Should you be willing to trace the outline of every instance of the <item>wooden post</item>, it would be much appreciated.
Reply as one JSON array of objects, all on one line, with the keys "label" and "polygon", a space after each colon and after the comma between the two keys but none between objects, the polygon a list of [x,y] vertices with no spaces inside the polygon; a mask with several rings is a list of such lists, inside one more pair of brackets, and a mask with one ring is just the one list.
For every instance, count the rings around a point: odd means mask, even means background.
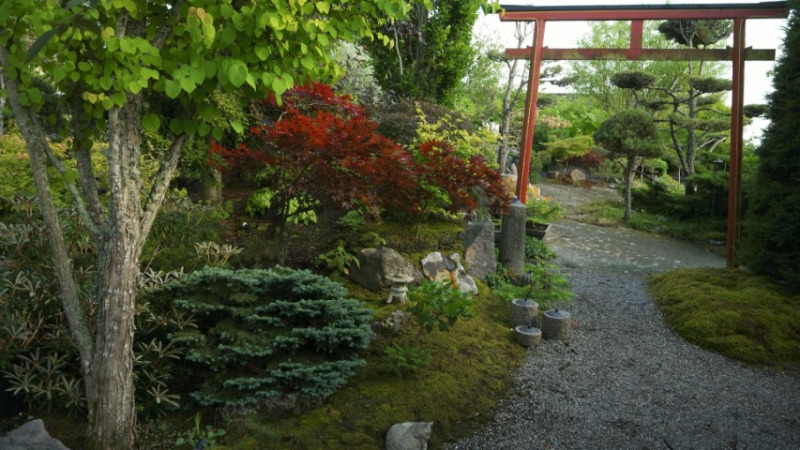
[{"label": "wooden post", "polygon": [[733,26],[733,46],[731,121],[731,136],[729,172],[727,236],[727,267],[736,267],[735,255],[738,248],[740,233],[739,220],[741,216],[741,189],[742,167],[743,117],[744,71],[745,18],[735,18]]},{"label": "wooden post", "polygon": [[533,44],[531,48],[531,66],[529,72],[528,89],[526,97],[526,107],[524,115],[521,146],[520,149],[520,166],[518,171],[517,186],[517,197],[521,203],[525,204],[526,202],[531,157],[536,116],[536,105],[538,98],[539,81],[541,66],[541,58],[544,36],[545,20],[534,20],[535,26],[535,30]]}]

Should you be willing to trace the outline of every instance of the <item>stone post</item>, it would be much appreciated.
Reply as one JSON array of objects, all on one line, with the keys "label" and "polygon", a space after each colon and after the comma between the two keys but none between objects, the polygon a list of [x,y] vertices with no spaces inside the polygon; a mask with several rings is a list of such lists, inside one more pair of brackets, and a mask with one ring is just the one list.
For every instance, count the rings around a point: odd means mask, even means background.
[{"label": "stone post", "polygon": [[509,212],[502,217],[501,234],[499,248],[500,252],[499,257],[500,263],[513,273],[520,275],[524,272],[525,242],[525,227],[527,212],[526,205],[515,199],[511,204],[509,208]]}]

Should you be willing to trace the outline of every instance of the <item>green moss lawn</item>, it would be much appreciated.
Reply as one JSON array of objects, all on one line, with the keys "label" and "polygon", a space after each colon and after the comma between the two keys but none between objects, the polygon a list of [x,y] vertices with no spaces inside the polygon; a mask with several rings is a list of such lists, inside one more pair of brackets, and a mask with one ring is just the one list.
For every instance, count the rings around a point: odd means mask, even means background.
[{"label": "green moss lawn", "polygon": [[794,294],[764,277],[754,275],[746,271],[733,269],[682,269],[651,277],[650,288],[654,299],[663,312],[667,325],[692,343],[729,357],[752,363],[794,368],[800,367],[800,294]]}]

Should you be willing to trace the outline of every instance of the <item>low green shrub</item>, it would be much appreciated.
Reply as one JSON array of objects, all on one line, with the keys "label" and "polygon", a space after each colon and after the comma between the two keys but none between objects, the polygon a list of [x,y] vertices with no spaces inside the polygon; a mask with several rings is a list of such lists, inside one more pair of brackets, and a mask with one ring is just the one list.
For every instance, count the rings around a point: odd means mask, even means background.
[{"label": "low green shrub", "polygon": [[559,203],[544,199],[530,199],[526,205],[527,213],[526,222],[535,223],[546,224],[563,217],[563,209]]},{"label": "low green shrub", "polygon": [[430,333],[436,329],[440,331],[449,331],[455,324],[459,318],[467,318],[474,317],[473,302],[472,295],[460,291],[458,287],[449,282],[438,282],[425,279],[422,283],[409,289],[408,296],[412,303],[408,310],[417,320],[419,327],[416,339],[417,343],[423,332]]},{"label": "low green shrub", "polygon": [[393,343],[385,348],[384,352],[383,361],[386,365],[389,371],[400,377],[416,372],[419,368],[427,366],[430,362],[432,356],[431,352],[422,348],[419,345],[406,342],[400,345]]},{"label": "low green shrub", "polygon": [[173,190],[168,193],[163,206],[154,223],[143,251],[141,260],[146,268],[151,268],[157,271],[168,271],[183,267],[190,269],[201,267],[204,260],[187,258],[187,255],[196,255],[195,244],[205,242],[220,242],[224,232],[221,221],[229,216],[226,208],[190,201],[185,190]]},{"label": "low green shrub", "polygon": [[551,250],[547,246],[542,240],[530,236],[526,237],[525,246],[525,259],[530,262],[545,261],[555,258],[557,255]]},{"label": "low green shrub", "polygon": [[165,295],[177,309],[193,314],[198,323],[198,329],[170,335],[172,342],[189,347],[185,360],[198,383],[192,386],[191,397],[203,406],[258,406],[294,395],[305,401],[315,401],[333,394],[364,362],[357,354],[369,346],[371,331],[369,323],[372,313],[356,300],[345,298],[345,287],[324,277],[309,272],[277,267],[269,270],[252,269],[235,271],[216,268],[204,268],[165,286]]}]

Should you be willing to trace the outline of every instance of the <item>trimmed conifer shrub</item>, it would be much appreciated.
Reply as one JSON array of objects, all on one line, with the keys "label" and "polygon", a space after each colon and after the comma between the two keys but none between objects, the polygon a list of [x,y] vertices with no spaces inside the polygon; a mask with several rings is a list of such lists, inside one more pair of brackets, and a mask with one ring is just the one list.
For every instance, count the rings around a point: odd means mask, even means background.
[{"label": "trimmed conifer shrub", "polygon": [[765,131],[761,145],[757,151],[758,161],[756,176],[747,196],[748,207],[743,225],[742,247],[738,256],[739,262],[755,272],[769,275],[778,280],[787,283],[796,290],[800,290],[800,202],[800,102],[800,85],[796,76],[800,71],[800,19],[798,12],[800,0],[788,3],[792,9],[784,42],[785,52],[776,66],[773,82],[775,91],[770,95],[768,117],[772,122]]},{"label": "trimmed conifer shrub", "polygon": [[172,341],[188,347],[185,359],[197,384],[192,387],[191,397],[203,406],[259,406],[269,400],[282,401],[288,396],[309,400],[321,399],[332,394],[352,376],[356,368],[366,363],[357,354],[369,346],[371,331],[369,324],[372,312],[356,300],[345,298],[346,289],[340,284],[310,272],[278,267],[269,270],[253,269],[235,271],[217,268],[204,268],[164,287],[175,307],[193,313],[198,324],[198,329],[171,335]]}]

